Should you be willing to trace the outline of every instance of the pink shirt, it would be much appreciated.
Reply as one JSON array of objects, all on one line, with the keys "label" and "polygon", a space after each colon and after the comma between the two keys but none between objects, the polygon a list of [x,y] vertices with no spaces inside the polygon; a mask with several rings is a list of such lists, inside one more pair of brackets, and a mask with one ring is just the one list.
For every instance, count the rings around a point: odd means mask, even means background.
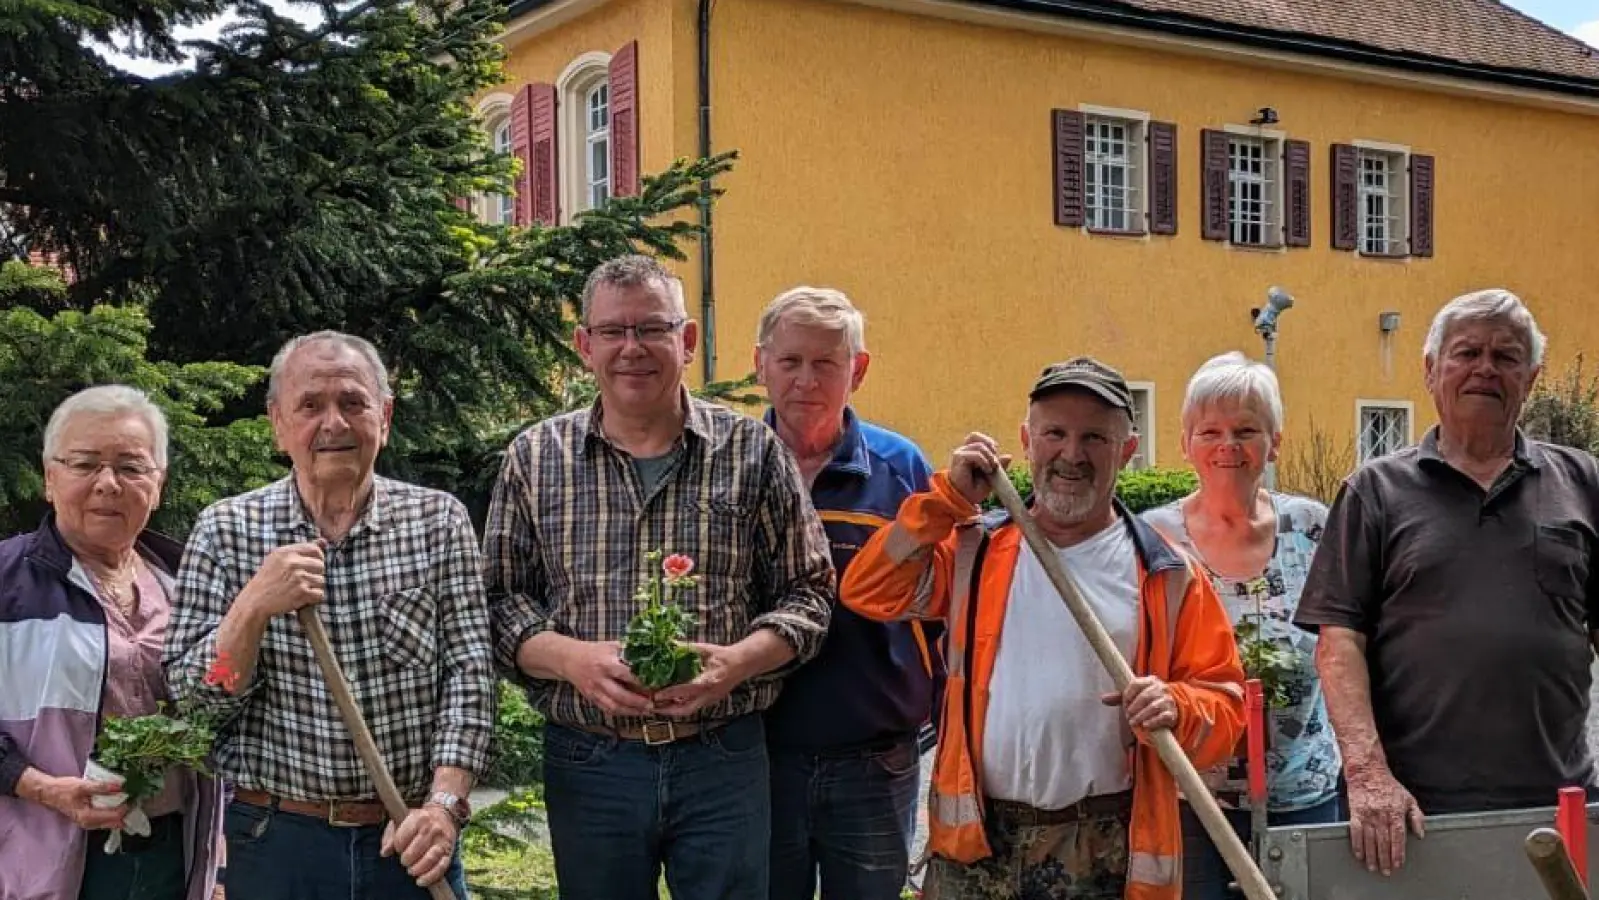
[{"label": "pink shirt", "polygon": [[[137,601],[130,617],[105,597],[100,600],[106,616],[108,641],[108,668],[103,697],[104,716],[130,717],[158,713],[158,702],[169,700],[161,661],[163,641],[171,610],[168,595],[161,581],[146,565],[141,565],[136,583]],[[183,809],[184,772],[173,770],[168,772],[162,792],[144,804],[144,811],[151,818]]]}]

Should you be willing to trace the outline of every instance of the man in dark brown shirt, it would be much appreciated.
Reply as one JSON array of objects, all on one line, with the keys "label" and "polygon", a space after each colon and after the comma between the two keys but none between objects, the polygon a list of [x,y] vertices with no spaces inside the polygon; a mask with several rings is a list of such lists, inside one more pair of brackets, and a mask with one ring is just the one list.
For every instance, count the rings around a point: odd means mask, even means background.
[{"label": "man in dark brown shirt", "polygon": [[1320,632],[1318,667],[1345,762],[1354,853],[1368,868],[1389,873],[1404,862],[1405,826],[1422,835],[1423,815],[1553,805],[1560,787],[1596,784],[1585,734],[1594,630],[1599,624],[1599,567],[1592,558],[1599,539],[1599,464],[1585,452],[1526,439],[1515,423],[1541,365],[1544,340],[1527,308],[1508,291],[1492,290],[1461,296],[1438,312],[1425,344],[1426,382],[1440,421],[1417,446],[1370,462],[1348,478],[1334,504],[1296,616],[1296,624]]}]

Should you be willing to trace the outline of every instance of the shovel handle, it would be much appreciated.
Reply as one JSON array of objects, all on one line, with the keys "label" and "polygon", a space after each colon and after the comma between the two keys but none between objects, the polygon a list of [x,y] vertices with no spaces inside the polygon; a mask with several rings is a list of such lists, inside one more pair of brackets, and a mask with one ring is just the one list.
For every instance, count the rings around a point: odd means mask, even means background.
[{"label": "shovel handle", "polygon": [[[1041,531],[1003,471],[988,476],[991,490],[1016,524],[1062,599],[1079,625],[1102,664],[1110,674],[1118,693],[1125,690],[1134,673],[1109,634],[1080,593],[1050,543]],[[1224,815],[1194,766],[1168,728],[1149,729],[1149,736],[1161,760],[1172,775],[1249,900],[1276,900],[1274,892]]]},{"label": "shovel handle", "polygon": [[[298,608],[296,615],[309,640],[326,682],[366,769],[375,784],[381,801],[390,819],[398,825],[411,813],[391,776],[332,648],[331,642],[314,606]],[[426,888],[433,900],[457,900],[452,887],[442,879]]]}]

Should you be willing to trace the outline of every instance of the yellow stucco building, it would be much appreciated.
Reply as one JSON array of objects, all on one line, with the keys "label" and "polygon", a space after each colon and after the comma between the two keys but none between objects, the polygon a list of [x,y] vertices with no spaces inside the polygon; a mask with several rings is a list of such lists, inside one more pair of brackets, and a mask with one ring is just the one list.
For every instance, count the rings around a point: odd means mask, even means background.
[{"label": "yellow stucco building", "polygon": [[1230,348],[1263,355],[1250,313],[1276,285],[1296,300],[1280,318],[1276,360],[1287,404],[1286,451],[1316,427],[1371,454],[1417,439],[1434,420],[1420,372],[1427,321],[1441,303],[1469,289],[1503,285],[1524,297],[1551,338],[1551,370],[1599,344],[1599,53],[1490,0],[1332,0],[1296,4],[1236,0],[521,0],[504,33],[510,83],[479,104],[485,127],[528,165],[517,199],[480,198],[482,216],[560,221],[677,158],[736,149],[741,155],[713,212],[711,243],[679,268],[709,343],[696,378],[734,379],[749,371],[755,318],[768,298],[799,282],[841,287],[866,311],[874,366],[857,403],[864,414],[912,436],[939,462],[968,430],[982,429],[1014,443],[1025,389],[1045,363],[1086,352],[1118,365],[1140,390],[1147,463],[1181,466],[1177,421],[1185,380],[1204,359]]}]

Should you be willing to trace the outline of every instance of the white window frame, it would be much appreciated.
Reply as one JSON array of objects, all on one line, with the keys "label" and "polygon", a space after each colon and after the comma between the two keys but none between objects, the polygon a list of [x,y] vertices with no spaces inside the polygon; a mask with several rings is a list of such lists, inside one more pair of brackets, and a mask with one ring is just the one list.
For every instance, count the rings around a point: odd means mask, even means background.
[{"label": "white window frame", "polygon": [[577,56],[566,67],[557,80],[557,123],[560,218],[563,223],[570,223],[575,215],[591,208],[590,155],[591,151],[588,102],[590,95],[597,86],[608,83],[611,54],[599,51],[590,51]]},{"label": "white window frame", "polygon": [[[487,221],[491,224],[514,225],[516,197],[514,192],[503,194],[488,194]],[[496,153],[510,155],[513,149],[512,130],[509,113],[495,124],[491,133],[491,142]]]},{"label": "white window frame", "polygon": [[[610,86],[608,81],[600,81],[590,88],[584,98],[585,120],[585,134],[584,175],[586,208],[594,208],[604,204],[611,197],[610,144]],[[600,166],[604,169],[603,173],[597,171]]]},{"label": "white window frame", "polygon": [[[510,137],[512,96],[508,94],[496,93],[486,97],[478,104],[475,114],[488,138],[492,150],[509,154],[512,150]],[[473,216],[485,224],[514,224],[515,196],[514,192],[506,195],[487,193],[475,194],[471,200],[471,211]],[[506,137],[505,144],[502,148],[497,140],[503,128]]]},{"label": "white window frame", "polygon": [[1405,429],[1402,447],[1394,448],[1386,452],[1390,452],[1414,445],[1415,414],[1413,401],[1402,400],[1357,399],[1355,417],[1355,444],[1357,464],[1362,464],[1383,454],[1369,454],[1365,439],[1367,412],[1375,410],[1403,412]]},{"label": "white window frame", "polygon": [[[1356,140],[1354,144],[1357,157],[1357,181],[1358,215],[1357,251],[1364,256],[1399,257],[1408,255],[1410,234],[1409,201],[1409,147],[1378,142]],[[1380,161],[1386,168],[1384,183],[1380,188],[1367,184],[1368,164]]]},{"label": "white window frame", "polygon": [[[1287,132],[1250,126],[1226,125],[1223,129],[1228,138],[1227,173],[1227,240],[1229,245],[1242,248],[1276,250],[1285,248],[1284,232],[1285,177],[1283,156]],[[1260,185],[1259,198],[1242,201],[1260,204],[1259,241],[1243,240],[1257,223],[1240,221],[1240,186]],[[1260,151],[1260,173],[1240,172],[1235,167],[1235,144],[1239,146],[1258,146]]]},{"label": "white window frame", "polygon": [[1139,439],[1138,448],[1126,467],[1132,469],[1152,468],[1156,466],[1156,448],[1157,444],[1156,425],[1158,418],[1156,414],[1156,387],[1153,381],[1128,381],[1128,387],[1135,401],[1134,427]]},{"label": "white window frame", "polygon": [[[1149,113],[1142,111],[1081,104],[1078,109],[1084,116],[1084,225],[1087,231],[1116,234],[1147,234],[1149,174],[1147,145]],[[1104,158],[1093,145],[1099,137],[1094,130],[1122,127],[1125,156]],[[1100,201],[1108,198],[1101,175],[1118,168],[1123,172],[1123,203],[1118,206],[1108,206]]]}]

